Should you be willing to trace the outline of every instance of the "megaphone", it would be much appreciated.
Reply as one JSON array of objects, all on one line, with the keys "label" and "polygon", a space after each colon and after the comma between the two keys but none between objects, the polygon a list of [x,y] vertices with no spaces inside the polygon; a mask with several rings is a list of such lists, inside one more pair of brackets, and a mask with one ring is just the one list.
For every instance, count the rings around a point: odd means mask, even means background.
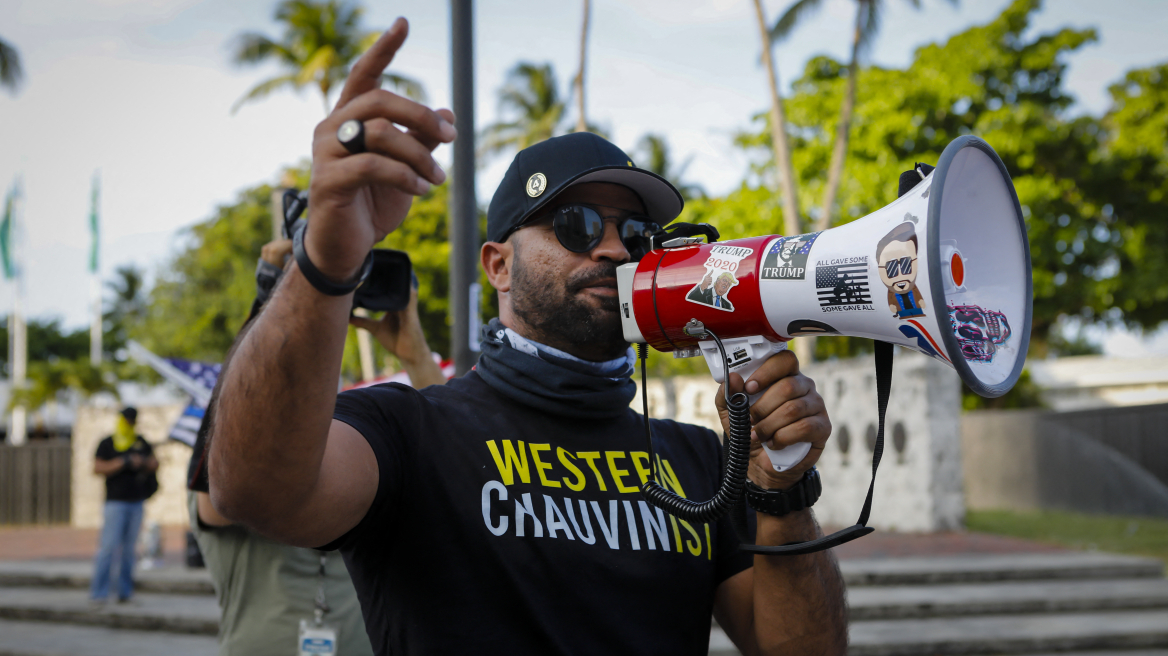
[{"label": "megaphone", "polygon": [[[900,198],[874,213],[834,229],[792,236],[769,235],[704,244],[697,238],[679,238],[616,270],[624,339],[681,357],[703,355],[718,383],[730,371],[747,378],[768,358],[784,349],[788,340],[803,335],[843,335],[868,338],[916,349],[952,367],[971,390],[987,398],[1002,396],[1016,383],[1024,366],[1031,328],[1032,285],[1029,246],[1021,207],[1006,168],[992,148],[980,138],[962,135],[943,151],[936,168]],[[803,459],[811,445],[804,442],[782,450],[766,450],[776,471],[788,469]]]}]

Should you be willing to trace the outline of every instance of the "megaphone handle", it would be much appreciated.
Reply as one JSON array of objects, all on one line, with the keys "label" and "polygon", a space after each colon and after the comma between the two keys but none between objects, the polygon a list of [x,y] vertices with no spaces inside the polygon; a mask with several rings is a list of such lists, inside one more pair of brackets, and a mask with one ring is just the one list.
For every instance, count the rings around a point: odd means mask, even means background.
[{"label": "megaphone handle", "polygon": [[[775,471],[782,472],[792,468],[804,459],[810,451],[811,444],[807,442],[800,442],[781,449],[772,449],[764,443],[762,446],[770,460]],[[764,392],[760,392],[754,395],[749,395],[751,406]]]},{"label": "megaphone handle", "polygon": [[[770,357],[786,349],[786,343],[747,338],[722,340],[727,352],[733,352],[736,346],[744,346],[750,351],[751,360],[733,369],[733,373],[737,373],[747,380]],[[763,447],[769,458],[775,471],[781,472],[792,468],[804,459],[810,450],[810,443],[802,442],[780,449],[772,449],[764,444]],[[724,382],[725,364],[720,362],[722,358],[716,349],[707,349],[704,342],[702,353],[706,358],[712,374],[718,383]],[[751,405],[765,392],[761,391],[748,397]]]}]

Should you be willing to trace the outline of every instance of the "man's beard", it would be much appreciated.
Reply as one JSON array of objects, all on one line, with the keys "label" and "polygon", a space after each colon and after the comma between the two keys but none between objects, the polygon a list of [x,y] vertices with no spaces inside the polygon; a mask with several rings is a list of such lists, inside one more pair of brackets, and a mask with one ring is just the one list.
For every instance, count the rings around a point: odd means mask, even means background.
[{"label": "man's beard", "polygon": [[604,279],[615,279],[616,263],[605,261],[572,276],[560,285],[557,281],[541,279],[523,265],[517,252],[514,260],[511,299],[512,311],[535,333],[527,336],[536,341],[588,360],[596,361],[617,358],[627,350],[629,344],[624,340],[619,313],[619,299],[615,297],[600,297],[600,309],[596,309],[576,295],[579,291]]}]

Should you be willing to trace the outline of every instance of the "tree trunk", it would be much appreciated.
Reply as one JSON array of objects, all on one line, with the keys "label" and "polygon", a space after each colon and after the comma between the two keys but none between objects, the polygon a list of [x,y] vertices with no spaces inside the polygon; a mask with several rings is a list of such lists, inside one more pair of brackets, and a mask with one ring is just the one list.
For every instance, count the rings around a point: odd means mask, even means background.
[{"label": "tree trunk", "polygon": [[771,106],[770,117],[773,153],[783,202],[784,223],[783,230],[786,235],[795,235],[800,233],[796,183],[787,140],[784,110],[778,88],[778,80],[771,53],[769,34],[760,0],[753,0],[762,39],[762,57],[767,73],[771,96]]},{"label": "tree trunk", "polygon": [[585,76],[587,39],[590,25],[590,0],[583,0],[584,11],[580,42],[580,62],[578,72],[574,81],[578,107],[578,115],[575,131],[580,132],[588,131],[585,110],[585,87],[584,80]]},{"label": "tree trunk", "polygon": [[862,29],[861,20],[865,2],[861,0],[858,4],[854,32],[852,54],[848,69],[848,77],[845,95],[842,102],[839,121],[830,163],[822,210],[815,227],[816,231],[831,228],[837,196],[846,159],[856,92],[856,81],[858,73],[858,60]]},{"label": "tree trunk", "polygon": [[[796,235],[801,233],[799,217],[795,176],[787,137],[784,111],[778,87],[778,78],[771,54],[770,38],[766,20],[760,0],[753,0],[761,37],[763,61],[766,69],[771,95],[770,125],[772,136],[772,145],[777,175],[782,197],[784,222],[783,231],[785,235]],[[800,338],[794,340],[794,351],[801,362],[808,363],[814,359],[814,338]]]}]

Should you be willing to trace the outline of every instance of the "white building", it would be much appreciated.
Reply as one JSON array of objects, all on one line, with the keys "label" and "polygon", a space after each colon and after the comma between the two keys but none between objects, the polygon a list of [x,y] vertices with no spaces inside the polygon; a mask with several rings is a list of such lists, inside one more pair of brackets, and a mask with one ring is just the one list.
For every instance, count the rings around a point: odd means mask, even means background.
[{"label": "white building", "polygon": [[1078,356],[1047,360],[1031,360],[1028,365],[1032,380],[1042,391],[1042,397],[1049,408],[1058,411],[1068,411],[1107,407],[1168,403],[1168,357],[1121,358],[1101,356]]}]

